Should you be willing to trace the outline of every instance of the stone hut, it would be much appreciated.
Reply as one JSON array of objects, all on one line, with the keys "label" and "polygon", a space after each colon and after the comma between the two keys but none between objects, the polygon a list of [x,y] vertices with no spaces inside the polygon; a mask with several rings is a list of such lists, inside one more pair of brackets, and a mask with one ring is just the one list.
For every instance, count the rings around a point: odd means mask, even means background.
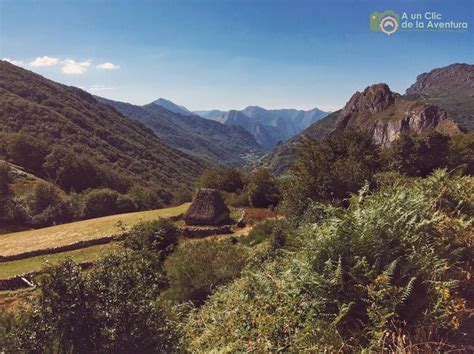
[{"label": "stone hut", "polygon": [[200,189],[197,193],[192,203],[186,212],[183,217],[186,225],[220,225],[230,221],[230,212],[218,191],[213,189]]}]

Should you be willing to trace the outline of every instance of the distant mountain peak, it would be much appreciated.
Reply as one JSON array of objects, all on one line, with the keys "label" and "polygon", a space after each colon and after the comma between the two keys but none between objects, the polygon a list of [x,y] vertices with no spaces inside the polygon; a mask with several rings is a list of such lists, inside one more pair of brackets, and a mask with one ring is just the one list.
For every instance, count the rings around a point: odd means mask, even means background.
[{"label": "distant mountain peak", "polygon": [[185,107],[181,105],[176,104],[173,102],[169,100],[162,98],[160,98],[156,100],[152,102],[152,103],[160,106],[172,112],[184,115],[192,115],[194,114]]}]

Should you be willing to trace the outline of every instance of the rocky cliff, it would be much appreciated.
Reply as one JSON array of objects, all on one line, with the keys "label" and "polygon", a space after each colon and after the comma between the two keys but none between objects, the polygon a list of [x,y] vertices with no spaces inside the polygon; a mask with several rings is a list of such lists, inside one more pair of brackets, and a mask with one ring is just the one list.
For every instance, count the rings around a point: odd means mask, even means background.
[{"label": "rocky cliff", "polygon": [[438,68],[418,76],[416,82],[410,87],[406,91],[405,97],[414,100],[421,100],[438,106],[444,109],[450,117],[463,131],[470,131],[474,130],[474,65],[468,64],[453,64],[442,68]]},{"label": "rocky cliff", "polygon": [[361,129],[370,132],[373,136],[375,141],[383,147],[387,147],[392,142],[398,138],[403,131],[412,131],[416,133],[420,133],[429,129],[434,129],[446,134],[452,135],[459,132],[458,126],[449,118],[447,113],[443,109],[425,102],[407,99],[396,93],[393,93],[386,84],[376,84],[366,88],[363,92],[356,92],[348,102],[341,112],[336,125],[335,131],[343,131],[349,129]]}]

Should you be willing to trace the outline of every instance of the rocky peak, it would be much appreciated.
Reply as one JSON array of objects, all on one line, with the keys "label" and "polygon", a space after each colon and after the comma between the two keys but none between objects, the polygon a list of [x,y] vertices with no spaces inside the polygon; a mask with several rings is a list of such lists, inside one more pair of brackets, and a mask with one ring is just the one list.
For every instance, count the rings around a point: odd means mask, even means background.
[{"label": "rocky peak", "polygon": [[357,91],[346,104],[341,114],[341,116],[357,112],[369,112],[375,114],[383,111],[393,104],[401,95],[392,92],[387,84],[383,83],[375,84],[368,87],[362,92]]},{"label": "rocky peak", "polygon": [[421,133],[429,129],[435,129],[444,133],[451,134],[459,132],[457,125],[448,118],[448,114],[443,109],[428,103],[404,98],[397,93],[393,93],[386,84],[376,84],[366,88],[363,92],[356,92],[351,98],[341,112],[336,127],[335,131],[343,131],[347,129],[360,129],[368,131],[373,135],[375,141],[383,147],[387,147],[395,140],[399,137],[402,131],[412,131],[417,133]]}]

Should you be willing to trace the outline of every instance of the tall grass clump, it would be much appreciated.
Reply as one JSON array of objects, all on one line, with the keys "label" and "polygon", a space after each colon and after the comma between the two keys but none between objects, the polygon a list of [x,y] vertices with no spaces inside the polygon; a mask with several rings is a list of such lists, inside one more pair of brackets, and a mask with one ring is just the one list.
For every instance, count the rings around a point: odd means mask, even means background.
[{"label": "tall grass clump", "polygon": [[299,228],[287,236],[298,239],[299,248],[279,250],[278,255],[245,270],[242,277],[213,294],[200,310],[191,313],[184,326],[183,342],[190,351],[315,351],[399,350],[401,341],[412,344],[449,342],[451,334],[460,331],[466,311],[466,301],[472,294],[472,287],[469,283],[472,255],[472,237],[474,194],[474,179],[470,177],[454,177],[441,169],[425,179],[420,179],[408,184],[404,182],[389,184],[373,194],[366,187],[351,198],[348,209],[315,204],[310,208],[317,211],[312,221],[309,213]]}]

